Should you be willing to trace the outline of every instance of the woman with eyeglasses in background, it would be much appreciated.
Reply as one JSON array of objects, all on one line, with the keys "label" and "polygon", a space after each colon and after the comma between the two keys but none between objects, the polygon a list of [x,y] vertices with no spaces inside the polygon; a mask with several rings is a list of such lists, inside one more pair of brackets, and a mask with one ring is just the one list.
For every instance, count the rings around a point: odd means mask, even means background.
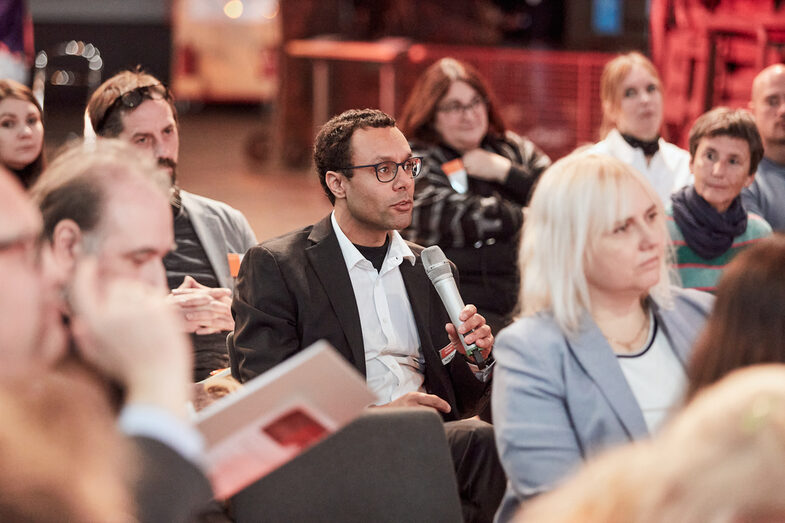
[{"label": "woman with eyeglasses in background", "polygon": [[42,109],[29,88],[13,80],[0,80],[0,165],[4,166],[18,178],[25,188],[29,188],[36,180],[44,167]]},{"label": "woman with eyeglasses in background", "polygon": [[660,137],[663,120],[663,101],[661,81],[654,65],[649,59],[636,51],[618,56],[606,64],[601,77],[600,92],[603,114],[603,120],[600,132],[603,139],[593,147],[591,151],[610,155],[632,166],[648,179],[665,205],[669,203],[671,193],[693,182],[689,166],[690,158],[688,152]]},{"label": "woman with eyeglasses in background", "polygon": [[453,58],[443,58],[429,67],[418,80],[407,101],[398,122],[400,128],[411,144],[413,155],[423,157],[422,173],[416,180],[412,225],[403,233],[407,238],[422,245],[439,245],[460,271],[460,292],[466,302],[475,304],[495,333],[510,322],[516,305],[519,280],[517,253],[523,218],[522,211],[539,176],[550,164],[550,159],[530,141],[508,130],[499,112],[493,96],[484,80],[474,68]]}]

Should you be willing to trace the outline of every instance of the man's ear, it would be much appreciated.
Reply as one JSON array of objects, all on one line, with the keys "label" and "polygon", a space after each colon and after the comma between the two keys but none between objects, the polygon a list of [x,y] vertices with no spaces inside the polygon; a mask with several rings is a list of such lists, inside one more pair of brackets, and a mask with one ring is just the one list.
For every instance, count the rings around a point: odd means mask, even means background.
[{"label": "man's ear", "polygon": [[752,172],[754,173],[749,174],[744,184],[744,188],[748,187],[754,182],[756,174],[756,172]]},{"label": "man's ear", "polygon": [[51,247],[54,261],[59,267],[68,272],[72,270],[82,250],[82,246],[83,234],[78,224],[74,221],[70,219],[64,219],[57,223],[53,231],[51,243]]},{"label": "man's ear", "polygon": [[343,199],[346,195],[345,183],[348,181],[344,174],[334,171],[327,171],[325,175],[325,179],[327,186],[335,197],[337,199]]}]

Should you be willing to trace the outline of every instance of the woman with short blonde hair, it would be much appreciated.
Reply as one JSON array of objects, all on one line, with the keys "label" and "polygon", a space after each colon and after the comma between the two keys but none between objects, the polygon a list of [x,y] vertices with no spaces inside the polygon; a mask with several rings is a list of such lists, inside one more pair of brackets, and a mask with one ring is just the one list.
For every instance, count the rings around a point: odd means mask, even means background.
[{"label": "woman with short blonde hair", "polygon": [[508,519],[519,502],[548,490],[591,455],[611,446],[645,437],[659,428],[672,406],[678,402],[686,382],[685,367],[692,344],[710,308],[712,296],[692,290],[685,291],[669,285],[667,256],[668,244],[662,203],[649,183],[631,167],[610,156],[578,152],[555,163],[543,175],[535,191],[524,227],[520,258],[523,277],[520,298],[523,316],[500,333],[495,344],[496,363],[492,399],[497,446],[510,483],[498,516],[502,522]]},{"label": "woman with short blonde hair", "polygon": [[[614,227],[619,217],[628,214],[630,203],[623,198],[633,187],[642,189],[652,201],[657,213],[662,214],[662,206],[651,186],[634,169],[608,156],[584,153],[579,156],[569,157],[555,164],[552,170],[558,172],[542,179],[539,185],[540,196],[533,200],[528,212],[524,238],[521,248],[521,268],[527,269],[523,274],[520,298],[524,314],[529,315],[552,309],[555,320],[565,332],[574,332],[584,311],[591,310],[588,285],[584,268],[584,252],[591,256],[591,241]],[[664,255],[659,272],[659,282],[653,290],[664,303],[670,303],[669,266]],[[667,231],[664,220],[657,220],[656,225],[660,233],[667,239]]]}]

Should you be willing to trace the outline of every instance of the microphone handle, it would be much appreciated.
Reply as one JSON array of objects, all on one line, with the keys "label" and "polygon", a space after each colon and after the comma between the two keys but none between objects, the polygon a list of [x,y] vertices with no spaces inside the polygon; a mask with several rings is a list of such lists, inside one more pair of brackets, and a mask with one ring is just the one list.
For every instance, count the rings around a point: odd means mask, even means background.
[{"label": "microphone handle", "polygon": [[[454,278],[449,276],[433,283],[447,311],[450,320],[456,328],[462,323],[459,317],[460,313],[464,307],[464,303],[457,288]],[[484,362],[480,349],[475,344],[467,345],[462,334],[458,333],[459,340],[464,347],[468,356],[473,358],[478,365],[482,367]]]}]

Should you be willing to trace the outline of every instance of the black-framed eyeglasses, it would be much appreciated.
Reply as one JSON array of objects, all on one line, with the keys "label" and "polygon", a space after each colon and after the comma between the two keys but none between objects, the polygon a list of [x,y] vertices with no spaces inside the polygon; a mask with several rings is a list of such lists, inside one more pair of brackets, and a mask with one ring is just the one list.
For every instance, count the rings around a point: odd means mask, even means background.
[{"label": "black-framed eyeglasses", "polygon": [[338,170],[350,170],[362,168],[373,167],[378,181],[384,183],[388,183],[394,180],[401,166],[405,172],[415,178],[420,172],[422,167],[422,157],[412,157],[402,162],[386,161],[373,164],[344,167]]},{"label": "black-framed eyeglasses", "polygon": [[110,115],[121,106],[127,109],[133,109],[139,106],[144,101],[148,99],[153,100],[171,100],[171,95],[167,87],[160,83],[137,87],[118,96],[106,110],[97,127],[96,132],[100,133],[103,129]]},{"label": "black-framed eyeglasses", "polygon": [[445,113],[452,117],[456,117],[467,111],[471,111],[479,107],[485,107],[487,101],[483,98],[479,96],[474,98],[466,105],[456,101],[437,107],[437,111]]}]

